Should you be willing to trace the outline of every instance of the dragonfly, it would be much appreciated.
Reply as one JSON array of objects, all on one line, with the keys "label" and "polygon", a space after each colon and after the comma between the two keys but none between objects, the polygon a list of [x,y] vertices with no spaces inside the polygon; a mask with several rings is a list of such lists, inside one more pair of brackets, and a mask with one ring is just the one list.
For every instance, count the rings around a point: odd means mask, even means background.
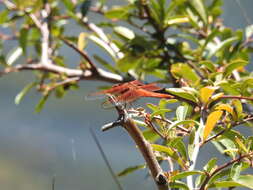
[{"label": "dragonfly", "polygon": [[92,96],[107,95],[112,96],[114,97],[114,101],[121,104],[124,104],[133,102],[143,97],[160,98],[172,99],[175,97],[174,96],[167,94],[160,93],[156,92],[162,89],[162,87],[160,87],[155,83],[144,84],[138,80],[134,80],[132,81],[114,85],[111,88],[97,92],[94,93],[90,95]]}]

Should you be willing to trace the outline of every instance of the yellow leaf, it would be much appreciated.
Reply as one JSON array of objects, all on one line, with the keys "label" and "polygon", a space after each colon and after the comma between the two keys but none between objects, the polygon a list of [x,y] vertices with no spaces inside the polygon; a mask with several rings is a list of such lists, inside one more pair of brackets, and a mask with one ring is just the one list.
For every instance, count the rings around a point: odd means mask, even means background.
[{"label": "yellow leaf", "polygon": [[225,104],[221,104],[216,107],[214,108],[217,110],[224,110],[231,114],[231,115],[235,115],[234,114],[233,108],[229,105]]},{"label": "yellow leaf", "polygon": [[217,88],[218,87],[207,86],[200,89],[200,96],[201,100],[203,103],[207,103],[209,99]]},{"label": "yellow leaf", "polygon": [[79,50],[83,50],[86,45],[86,41],[85,40],[86,34],[83,32],[79,34],[77,46]]},{"label": "yellow leaf", "polygon": [[180,17],[176,18],[173,18],[168,20],[167,24],[170,25],[176,24],[185,23],[189,22],[189,18],[187,17]]},{"label": "yellow leaf", "polygon": [[214,101],[218,99],[224,95],[224,93],[219,93],[215,94],[211,97],[212,101]]},{"label": "yellow leaf", "polygon": [[203,139],[204,140],[206,140],[209,135],[212,131],[217,122],[221,117],[223,113],[223,111],[217,110],[219,111],[215,111],[210,114],[207,118],[207,119],[204,130]]}]

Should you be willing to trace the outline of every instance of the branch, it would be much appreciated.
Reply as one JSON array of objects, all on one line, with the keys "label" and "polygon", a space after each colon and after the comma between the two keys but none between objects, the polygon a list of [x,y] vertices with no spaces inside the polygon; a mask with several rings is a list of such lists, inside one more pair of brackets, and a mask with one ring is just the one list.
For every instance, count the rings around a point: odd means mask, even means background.
[{"label": "branch", "polygon": [[151,145],[150,144],[144,137],[141,131],[130,117],[127,112],[121,105],[117,105],[117,103],[114,97],[110,95],[110,100],[116,105],[115,107],[119,115],[119,119],[115,122],[121,124],[132,138],[145,160],[153,178],[159,190],[168,190],[167,178],[165,177],[164,173],[157,160]]},{"label": "branch", "polygon": [[230,95],[224,95],[222,96],[216,100],[221,99],[235,99],[244,100],[248,100],[253,101],[253,97],[238,96]]},{"label": "branch", "polygon": [[79,54],[88,62],[91,67],[91,69],[94,71],[92,72],[97,72],[97,68],[90,58],[89,57],[85,51],[82,51],[71,42],[68,40],[62,37],[61,40],[67,45],[73,49]]},{"label": "branch", "polygon": [[232,160],[220,166],[214,170],[211,174],[211,175],[206,176],[206,178],[199,189],[200,190],[205,190],[206,188],[206,186],[211,178],[217,173],[226,168],[232,165],[237,162],[239,162],[243,159],[247,157],[249,157],[253,156],[253,152],[243,155],[240,155],[239,157]]}]

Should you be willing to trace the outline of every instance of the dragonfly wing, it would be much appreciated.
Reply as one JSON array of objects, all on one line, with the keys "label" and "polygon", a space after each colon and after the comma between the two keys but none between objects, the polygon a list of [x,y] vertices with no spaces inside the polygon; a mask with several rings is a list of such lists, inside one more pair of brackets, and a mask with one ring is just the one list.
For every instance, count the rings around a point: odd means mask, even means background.
[{"label": "dragonfly wing", "polygon": [[132,102],[139,98],[137,92],[136,94],[136,89],[129,89],[129,90],[117,97],[117,101],[119,102],[126,103]]},{"label": "dragonfly wing", "polygon": [[92,101],[101,99],[105,99],[106,98],[106,94],[90,93],[92,94],[90,94],[86,96],[85,95],[85,100],[88,101]]},{"label": "dragonfly wing", "polygon": [[144,89],[148,91],[157,91],[162,89],[163,88],[159,86],[155,83],[149,83],[151,84],[147,84],[140,87],[142,89]]},{"label": "dragonfly wing", "polygon": [[141,97],[147,97],[162,98],[174,98],[173,96],[166,94],[158,93],[150,91],[145,90],[140,88],[141,89],[137,89],[136,92],[138,95],[136,96]]}]

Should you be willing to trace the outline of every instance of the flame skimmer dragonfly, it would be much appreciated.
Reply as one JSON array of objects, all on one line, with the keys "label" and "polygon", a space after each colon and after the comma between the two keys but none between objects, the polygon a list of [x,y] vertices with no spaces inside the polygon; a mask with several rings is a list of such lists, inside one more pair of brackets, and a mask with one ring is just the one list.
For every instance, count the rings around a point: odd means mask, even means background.
[{"label": "flame skimmer dragonfly", "polygon": [[92,96],[101,95],[105,95],[107,94],[112,95],[116,98],[114,98],[117,103],[129,103],[134,101],[142,97],[164,98],[168,98],[169,99],[174,98],[173,96],[156,92],[154,92],[163,89],[160,87],[155,83],[153,83],[145,84],[137,80],[132,81],[115,85],[108,89],[91,94]]}]

